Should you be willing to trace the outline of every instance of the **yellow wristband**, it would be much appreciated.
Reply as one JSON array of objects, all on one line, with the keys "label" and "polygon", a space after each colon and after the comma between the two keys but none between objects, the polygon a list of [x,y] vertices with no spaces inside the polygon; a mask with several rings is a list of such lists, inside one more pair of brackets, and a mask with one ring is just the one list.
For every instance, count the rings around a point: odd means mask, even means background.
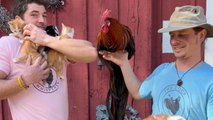
[{"label": "yellow wristband", "polygon": [[29,88],[29,87],[26,83],[24,79],[23,79],[21,75],[20,76],[20,77],[22,84],[24,88]]},{"label": "yellow wristband", "polygon": [[21,77],[19,76],[18,75],[17,80],[18,84],[21,89],[25,89],[25,88],[22,83]]}]

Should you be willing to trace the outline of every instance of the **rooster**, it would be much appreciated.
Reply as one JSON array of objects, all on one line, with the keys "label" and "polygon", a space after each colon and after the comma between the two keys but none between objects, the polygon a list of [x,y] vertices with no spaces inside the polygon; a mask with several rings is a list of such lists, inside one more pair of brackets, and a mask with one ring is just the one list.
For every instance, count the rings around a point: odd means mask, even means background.
[{"label": "rooster", "polygon": [[[132,35],[131,30],[126,26],[122,24],[117,20],[111,17],[111,12],[110,10],[106,10],[103,14],[101,21],[102,22],[102,26],[100,31],[97,37],[97,51],[104,51],[104,50],[108,51],[113,52],[121,50],[124,50],[128,52],[128,59],[129,59],[134,55],[135,51],[135,46],[134,39]],[[110,120],[123,120],[125,115],[125,111],[127,103],[128,97],[128,91],[126,86],[124,80],[120,67],[114,63],[103,59],[102,55],[99,54],[98,56],[100,60],[100,62],[104,65],[106,65],[109,70],[110,74],[110,79],[109,88],[106,100],[106,105]]]},{"label": "rooster", "polygon": [[180,97],[175,98],[177,99],[170,98],[166,98],[164,101],[166,105],[166,106],[173,114],[174,116],[176,114],[179,109],[179,107]]}]

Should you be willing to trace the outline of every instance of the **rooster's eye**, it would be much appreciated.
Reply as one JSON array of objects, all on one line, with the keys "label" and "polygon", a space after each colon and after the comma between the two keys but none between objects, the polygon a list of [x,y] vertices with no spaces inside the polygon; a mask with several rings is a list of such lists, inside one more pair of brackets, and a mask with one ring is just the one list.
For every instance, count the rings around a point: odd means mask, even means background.
[{"label": "rooster's eye", "polygon": [[109,24],[111,24],[109,20],[106,20],[106,25],[109,26],[111,25]]}]

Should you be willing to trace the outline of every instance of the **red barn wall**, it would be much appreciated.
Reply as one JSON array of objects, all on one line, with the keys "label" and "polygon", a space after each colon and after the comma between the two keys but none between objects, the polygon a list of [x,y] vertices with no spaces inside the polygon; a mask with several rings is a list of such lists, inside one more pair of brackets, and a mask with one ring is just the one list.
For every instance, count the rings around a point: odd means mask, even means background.
[{"label": "red barn wall", "polygon": [[[134,58],[130,61],[136,74],[141,81],[149,75],[154,69],[158,65],[163,62],[174,60],[174,58],[171,53],[162,54],[162,47],[161,34],[157,34],[157,30],[162,27],[162,20],[168,20],[175,7],[188,4],[193,5],[199,5],[205,8],[206,0],[65,0],[65,5],[54,13],[49,12],[49,18],[48,20],[49,24],[54,24],[61,28],[61,23],[74,27],[75,31],[75,38],[82,39],[86,39],[96,45],[96,36],[101,27],[100,22],[100,16],[105,9],[111,9],[114,17],[118,19],[122,23],[130,27],[134,35],[136,46],[136,52]],[[97,66],[98,58],[96,61],[89,64],[73,64],[68,66],[68,73],[67,71],[69,90],[69,110],[70,108],[69,120],[96,120],[96,105],[105,104],[105,100],[108,88],[109,74],[105,66],[101,71]],[[150,115],[151,111],[151,100],[143,100],[135,101],[130,97],[128,103],[134,107],[139,112],[139,116],[144,118],[146,116]],[[6,100],[0,102],[0,120],[11,120],[9,109]],[[0,0],[0,3],[9,10],[14,0]],[[4,35],[6,33],[1,32],[0,35]]]}]

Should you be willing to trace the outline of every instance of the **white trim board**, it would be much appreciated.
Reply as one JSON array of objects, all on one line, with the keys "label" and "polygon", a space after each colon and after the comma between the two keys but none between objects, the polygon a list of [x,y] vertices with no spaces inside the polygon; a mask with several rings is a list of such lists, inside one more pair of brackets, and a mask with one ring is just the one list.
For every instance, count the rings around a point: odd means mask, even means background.
[{"label": "white trim board", "polygon": [[[206,42],[205,49],[205,62],[206,62],[213,66],[213,38],[208,38]],[[212,8],[213,2],[213,0],[206,0],[206,14],[208,23],[212,24],[213,26],[213,12],[210,11],[213,11],[213,6]]]}]

